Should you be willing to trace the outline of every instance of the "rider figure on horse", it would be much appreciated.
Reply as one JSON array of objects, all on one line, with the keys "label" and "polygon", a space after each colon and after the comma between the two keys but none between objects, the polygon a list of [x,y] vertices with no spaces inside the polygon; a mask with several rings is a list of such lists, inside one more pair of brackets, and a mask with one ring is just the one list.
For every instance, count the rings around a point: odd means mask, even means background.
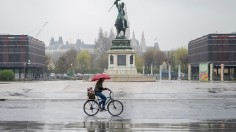
[{"label": "rider figure on horse", "polygon": [[120,33],[120,31],[123,31],[124,32],[124,36],[123,36],[125,39],[125,31],[127,27],[128,29],[127,20],[125,18],[125,13],[124,9],[125,5],[123,1],[121,4],[117,4],[119,3],[117,2],[121,0],[117,0],[114,2],[114,6],[115,4],[118,10],[118,14],[115,24],[115,26],[117,30],[117,36],[115,37],[118,37]]}]

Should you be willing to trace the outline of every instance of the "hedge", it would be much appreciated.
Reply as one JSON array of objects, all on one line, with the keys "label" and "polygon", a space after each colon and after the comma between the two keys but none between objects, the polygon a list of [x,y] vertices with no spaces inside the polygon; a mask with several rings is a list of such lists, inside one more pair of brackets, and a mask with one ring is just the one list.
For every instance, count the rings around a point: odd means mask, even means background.
[{"label": "hedge", "polygon": [[13,71],[11,70],[1,70],[0,73],[0,80],[3,81],[14,81],[15,77],[15,75]]}]

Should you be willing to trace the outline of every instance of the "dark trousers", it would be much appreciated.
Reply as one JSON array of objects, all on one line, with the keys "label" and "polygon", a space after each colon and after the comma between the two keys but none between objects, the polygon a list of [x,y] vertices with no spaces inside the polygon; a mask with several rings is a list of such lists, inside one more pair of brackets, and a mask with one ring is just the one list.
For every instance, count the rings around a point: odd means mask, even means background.
[{"label": "dark trousers", "polygon": [[[101,102],[100,100],[99,105],[103,108],[105,107],[105,103],[107,98],[102,92],[96,92],[95,95],[100,97],[101,98]],[[102,105],[103,106],[101,106],[101,105]]]}]

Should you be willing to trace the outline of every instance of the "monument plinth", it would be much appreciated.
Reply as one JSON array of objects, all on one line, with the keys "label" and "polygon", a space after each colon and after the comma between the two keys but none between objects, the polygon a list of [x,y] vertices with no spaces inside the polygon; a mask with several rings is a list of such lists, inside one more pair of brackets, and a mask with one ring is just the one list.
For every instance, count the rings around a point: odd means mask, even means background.
[{"label": "monument plinth", "polygon": [[115,22],[116,31],[117,31],[116,39],[113,40],[111,49],[107,52],[108,54],[108,68],[105,72],[111,76],[111,81],[147,81],[142,75],[137,73],[137,70],[135,64],[135,52],[132,48],[129,39],[126,39],[126,29],[129,27],[126,18],[126,14],[124,9],[125,5],[124,2],[119,3],[120,0],[115,0],[114,4],[117,8],[118,9],[118,13],[117,18]]},{"label": "monument plinth", "polygon": [[113,82],[114,81],[131,81],[130,79],[138,76],[137,71],[135,64],[135,52],[132,48],[130,44],[130,40],[126,39],[114,39],[112,42],[112,46],[110,50],[108,52],[107,51],[109,60],[108,61],[108,70],[106,71],[111,77]]},{"label": "monument plinth", "polygon": [[130,40],[126,39],[114,39],[112,42],[112,46],[110,50],[107,52],[108,56],[108,68],[105,72],[111,76],[111,80],[109,81],[155,81],[152,79],[143,77],[142,74],[138,74],[137,71],[135,63],[135,50],[133,50],[130,44]]},{"label": "monument plinth", "polygon": [[120,49],[132,49],[131,45],[130,44],[130,40],[126,39],[114,39],[112,42],[112,46],[111,50]]}]

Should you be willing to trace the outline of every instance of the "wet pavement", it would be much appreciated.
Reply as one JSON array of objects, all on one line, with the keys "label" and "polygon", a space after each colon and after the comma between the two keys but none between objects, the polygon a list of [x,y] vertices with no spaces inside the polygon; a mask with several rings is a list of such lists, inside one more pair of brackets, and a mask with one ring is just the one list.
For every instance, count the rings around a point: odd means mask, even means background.
[{"label": "wet pavement", "polygon": [[185,131],[198,132],[206,132],[234,132],[236,128],[235,121],[233,120],[215,121],[211,121],[183,123],[171,123],[173,124],[167,123],[135,123],[131,121],[133,120],[111,119],[105,119],[101,120],[86,120],[82,122],[60,122],[56,123],[46,122],[48,123],[42,122],[32,122],[26,121],[4,122],[0,122],[1,126],[0,130],[3,131],[13,131],[11,132],[20,131],[30,131],[39,132],[44,130],[45,131],[56,131],[54,132],[63,131],[67,131],[74,132],[78,131],[93,132],[107,132],[105,131],[119,132],[124,131],[122,132],[139,131],[177,131],[181,132]]},{"label": "wet pavement", "polygon": [[71,81],[57,81],[53,82],[41,82],[19,83],[8,83],[0,84],[0,131],[10,131],[8,132],[23,131],[35,132],[42,131],[70,131],[68,132],[81,131],[95,132],[100,131],[207,131],[211,132],[218,131],[236,131],[236,84],[232,83],[205,83],[181,81],[168,81],[144,83],[119,83],[105,82],[104,85],[112,89],[115,94],[115,98],[121,101],[124,106],[124,112],[118,117],[113,117],[107,112],[100,112],[94,117],[87,116],[83,111],[83,105],[86,100],[86,88],[95,84],[94,82]]}]

